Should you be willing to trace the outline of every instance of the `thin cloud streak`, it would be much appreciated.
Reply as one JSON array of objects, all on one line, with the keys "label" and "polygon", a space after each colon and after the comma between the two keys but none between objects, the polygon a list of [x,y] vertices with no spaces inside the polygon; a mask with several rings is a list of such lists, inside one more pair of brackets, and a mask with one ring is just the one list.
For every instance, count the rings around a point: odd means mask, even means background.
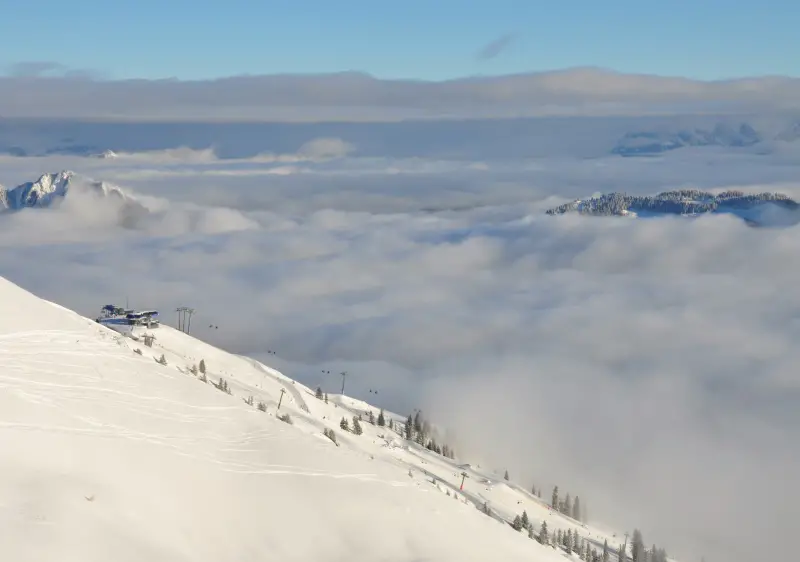
[{"label": "thin cloud streak", "polygon": [[514,34],[509,33],[504,35],[503,35],[483,46],[476,54],[476,59],[484,61],[494,59],[508,49],[512,45],[516,38]]}]

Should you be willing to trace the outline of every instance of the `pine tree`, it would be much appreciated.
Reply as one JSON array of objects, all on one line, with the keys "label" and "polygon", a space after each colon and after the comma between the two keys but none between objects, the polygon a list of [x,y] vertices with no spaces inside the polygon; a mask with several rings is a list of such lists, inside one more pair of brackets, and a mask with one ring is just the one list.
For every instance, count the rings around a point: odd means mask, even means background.
[{"label": "pine tree", "polygon": [[562,512],[566,515],[569,516],[573,515],[572,514],[572,503],[571,498],[569,493],[568,492],[564,501],[564,508]]},{"label": "pine tree", "polygon": [[563,544],[562,535],[562,531],[561,529],[557,529],[556,540],[556,542],[559,546]]},{"label": "pine tree", "polygon": [[504,476],[504,478],[507,482],[509,479],[509,474],[507,470],[506,469]]},{"label": "pine tree", "polygon": [[413,428],[416,433],[422,432],[422,424],[421,411],[417,411],[413,421]]},{"label": "pine tree", "polygon": [[576,496],[574,502],[572,512],[572,518],[578,521],[581,521],[580,500],[578,496]]},{"label": "pine tree", "polygon": [[353,419],[353,433],[356,435],[361,435],[363,432],[361,425],[359,421],[358,417],[354,416]]},{"label": "pine tree", "polygon": [[326,392],[324,395],[324,401],[327,405],[329,401],[328,397],[328,395]]},{"label": "pine tree", "polygon": [[540,528],[539,537],[539,542],[544,545],[547,544],[549,539],[548,534],[548,530],[546,521],[543,521]]},{"label": "pine tree", "polygon": [[340,427],[342,430],[349,431],[349,423],[348,421],[344,416],[340,422]]},{"label": "pine tree", "polygon": [[535,538],[532,524],[527,527],[528,531],[528,536],[530,539],[534,539]]},{"label": "pine tree", "polygon": [[388,426],[390,430],[393,430],[394,428],[394,422],[392,417],[391,419],[390,417]]},{"label": "pine tree", "polygon": [[528,515],[526,511],[525,509],[521,517],[521,521],[522,527],[526,529],[530,527],[530,523]]},{"label": "pine tree", "polygon": [[627,562],[628,557],[627,556],[627,552],[623,543],[619,547],[617,555],[618,557],[618,561],[621,562]]},{"label": "pine tree", "polygon": [[604,543],[603,551],[602,556],[602,562],[609,562],[610,555],[607,538]]},{"label": "pine tree", "polygon": [[205,374],[206,374],[206,365],[204,360],[202,359],[201,358],[199,365],[199,369],[200,373]]},{"label": "pine tree", "polygon": [[385,426],[385,418],[383,409],[381,409],[378,416],[377,421],[377,425],[382,427]]},{"label": "pine tree", "polygon": [[535,485],[532,485],[531,490],[531,492],[532,496],[536,496],[536,489]]},{"label": "pine tree", "polygon": [[645,562],[645,546],[642,534],[640,530],[635,529],[633,533],[631,544],[632,562]]},{"label": "pine tree", "polygon": [[558,486],[555,486],[552,494],[552,498],[551,507],[554,509],[558,510],[559,506],[559,493]]},{"label": "pine tree", "polygon": [[411,415],[409,415],[406,422],[405,427],[405,437],[407,440],[411,440],[413,436],[413,419]]},{"label": "pine tree", "polygon": [[376,423],[375,417],[373,412],[374,411],[370,410],[368,416],[368,420],[370,424],[375,425]]},{"label": "pine tree", "polygon": [[518,514],[514,519],[512,524],[512,528],[514,528],[514,530],[519,531],[522,529],[522,525],[520,516]]},{"label": "pine tree", "polygon": [[573,550],[573,534],[571,530],[571,529],[567,531],[567,533],[565,543],[566,550],[567,554],[571,554]]},{"label": "pine tree", "polygon": [[315,397],[318,399],[322,400],[323,398],[323,393],[321,389],[322,388],[318,386],[316,390]]}]

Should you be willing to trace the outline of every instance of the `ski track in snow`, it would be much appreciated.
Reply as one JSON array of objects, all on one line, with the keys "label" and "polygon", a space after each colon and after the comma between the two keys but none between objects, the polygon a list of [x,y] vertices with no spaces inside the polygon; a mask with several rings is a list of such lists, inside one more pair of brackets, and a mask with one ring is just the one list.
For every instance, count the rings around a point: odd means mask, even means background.
[{"label": "ski track in snow", "polygon": [[[49,330],[13,333],[0,336],[0,387],[11,390],[19,397],[33,405],[68,412],[60,403],[69,402],[105,402],[117,398],[115,405],[140,415],[167,421],[193,425],[207,420],[207,414],[241,410],[239,406],[200,405],[174,400],[157,395],[146,395],[116,388],[101,387],[91,384],[102,381],[133,390],[142,386],[124,382],[129,373],[111,365],[101,374],[83,374],[69,371],[83,367],[80,363],[69,363],[68,359],[92,357],[125,364],[138,359],[120,357],[117,344],[102,342],[87,342],[84,333]],[[380,483],[384,481],[374,474],[351,474],[321,471],[293,465],[248,463],[220,460],[214,456],[219,453],[261,453],[261,448],[242,449],[222,447],[204,454],[191,453],[192,448],[200,442],[208,444],[265,444],[276,437],[273,432],[264,429],[238,439],[226,440],[218,435],[207,435],[200,438],[189,430],[185,435],[148,433],[101,421],[90,416],[68,413],[71,418],[87,427],[0,422],[0,428],[18,431],[34,431],[128,439],[170,448],[187,457],[221,465],[225,471],[240,474],[284,476],[318,477]],[[281,380],[254,361],[253,366],[282,384],[301,407],[306,405],[299,391]],[[70,384],[56,381],[52,378],[78,380],[86,384]],[[163,404],[163,408],[141,407],[149,402]],[[180,408],[199,412],[195,414],[182,413]],[[389,485],[408,485],[401,482],[385,482]],[[14,372],[27,374],[27,376],[12,376]],[[31,392],[32,386],[40,392]],[[47,359],[37,359],[44,354]]]}]

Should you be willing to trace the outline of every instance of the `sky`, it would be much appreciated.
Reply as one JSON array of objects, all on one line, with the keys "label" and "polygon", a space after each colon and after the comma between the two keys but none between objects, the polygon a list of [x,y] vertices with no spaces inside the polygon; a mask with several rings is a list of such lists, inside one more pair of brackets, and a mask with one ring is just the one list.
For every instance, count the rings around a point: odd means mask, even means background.
[{"label": "sky", "polygon": [[323,73],[356,70],[380,77],[437,80],[478,74],[495,75],[594,65],[624,72],[649,73],[707,79],[773,74],[798,76],[800,65],[793,53],[800,52],[800,39],[792,27],[800,18],[800,4],[786,0],[740,1],[715,0],[662,2],[573,0],[567,1],[507,0],[480,1],[462,0],[379,2],[368,0],[333,2],[326,0],[280,1],[141,0],[133,3],[113,3],[97,0],[32,0],[28,2],[0,0],[0,66],[9,71],[21,63],[59,63],[65,70],[87,72],[106,78],[156,78],[203,79],[242,74]]}]

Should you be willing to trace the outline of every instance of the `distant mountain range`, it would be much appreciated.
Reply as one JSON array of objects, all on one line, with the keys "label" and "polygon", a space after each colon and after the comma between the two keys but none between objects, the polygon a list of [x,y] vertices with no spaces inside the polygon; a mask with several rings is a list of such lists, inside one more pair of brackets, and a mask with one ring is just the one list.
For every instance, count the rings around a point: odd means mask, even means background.
[{"label": "distant mountain range", "polygon": [[584,200],[576,200],[545,211],[549,215],[559,215],[569,213],[594,216],[614,216],[649,217],[669,215],[688,216],[695,216],[712,213],[724,213],[733,214],[740,217],[752,226],[781,226],[797,223],[800,219],[797,202],[784,194],[774,193],[746,194],[740,191],[728,191],[714,195],[708,192],[697,190],[675,190],[660,193],[653,196],[636,196],[615,192]]},{"label": "distant mountain range", "polygon": [[800,121],[792,123],[775,135],[769,135],[758,132],[754,127],[747,123],[732,125],[728,123],[719,123],[710,129],[696,128],[673,131],[643,131],[626,133],[616,144],[610,152],[622,156],[651,156],[686,147],[704,147],[708,146],[729,147],[747,147],[756,145],[765,141],[773,141],[793,142],[800,138]]}]

